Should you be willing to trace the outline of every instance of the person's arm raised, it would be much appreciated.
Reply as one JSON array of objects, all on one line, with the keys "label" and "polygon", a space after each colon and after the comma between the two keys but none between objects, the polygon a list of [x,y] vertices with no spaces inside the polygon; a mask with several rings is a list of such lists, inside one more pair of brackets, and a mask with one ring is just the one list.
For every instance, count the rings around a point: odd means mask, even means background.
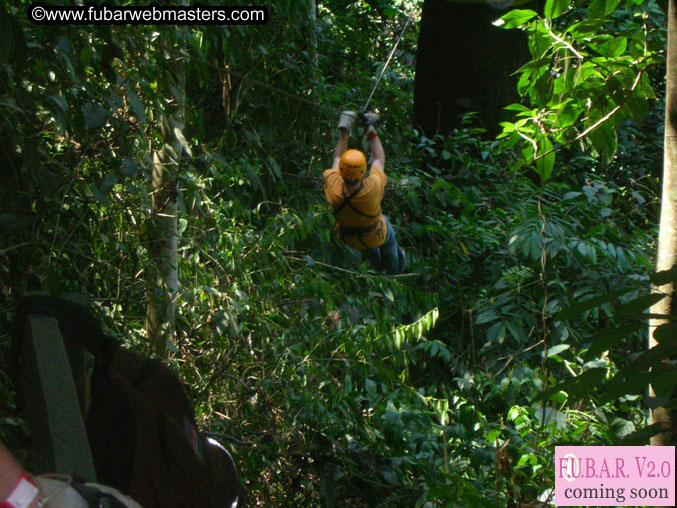
[{"label": "person's arm raised", "polygon": [[340,131],[340,136],[334,151],[333,157],[332,168],[338,168],[341,157],[346,150],[347,149],[348,139],[350,135],[350,130],[343,128]]},{"label": "person's arm raised", "polygon": [[370,143],[370,147],[372,158],[372,165],[380,167],[381,170],[385,171],[385,155],[384,150],[379,138],[378,134],[373,126],[367,127],[367,137]]},{"label": "person's arm raised", "polygon": [[385,171],[385,153],[377,132],[375,126],[379,119],[378,113],[368,112],[360,115],[360,118],[365,129],[364,133],[370,144],[370,149],[372,157],[372,165],[379,167],[381,170]]}]

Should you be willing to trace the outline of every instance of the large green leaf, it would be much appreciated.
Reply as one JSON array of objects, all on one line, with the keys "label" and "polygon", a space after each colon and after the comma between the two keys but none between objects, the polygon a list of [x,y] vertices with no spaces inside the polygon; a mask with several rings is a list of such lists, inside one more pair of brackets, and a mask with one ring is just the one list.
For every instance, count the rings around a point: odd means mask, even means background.
[{"label": "large green leaf", "polygon": [[597,51],[602,57],[612,58],[620,56],[624,54],[626,50],[627,46],[627,37],[615,37],[601,44],[597,45],[591,45],[591,47]]},{"label": "large green leaf", "polygon": [[674,395],[677,388],[677,365],[673,363],[662,362],[662,363],[653,367],[651,371],[653,377],[650,381],[653,390],[658,397],[672,397],[675,402]]},{"label": "large green leaf", "polygon": [[571,348],[569,344],[559,344],[549,348],[546,353],[546,357],[550,358],[551,357],[558,355],[563,352]]},{"label": "large green leaf", "polygon": [[613,401],[625,395],[644,393],[650,383],[658,396],[670,395],[674,390],[677,385],[677,367],[661,364],[655,366],[650,370],[634,371],[632,375],[626,377],[623,372],[618,374],[608,383],[600,397],[599,402],[603,404],[609,402]]},{"label": "large green leaf", "polygon": [[544,13],[547,18],[553,19],[558,17],[569,8],[572,0],[547,0],[544,9]]},{"label": "large green leaf", "polygon": [[647,295],[643,295],[630,301],[625,303],[618,308],[616,314],[616,318],[631,315],[635,315],[642,312],[664,299],[668,295],[662,294],[654,293]]},{"label": "large green leaf", "polygon": [[660,344],[668,342],[674,341],[674,337],[677,337],[677,323],[672,322],[668,322],[660,325],[654,330],[653,334],[653,338]]},{"label": "large green leaf", "polygon": [[553,171],[556,158],[556,154],[553,150],[553,145],[546,135],[544,135],[539,137],[538,144],[538,160],[536,160],[536,170],[540,177],[542,184],[545,184],[548,180]]},{"label": "large green leaf", "polygon": [[653,284],[657,286],[660,286],[672,283],[677,282],[677,263],[669,269],[658,272],[651,274],[650,279]]},{"label": "large green leaf", "polygon": [[24,114],[24,111],[16,104],[16,100],[12,97],[5,97],[1,99],[0,100],[0,106],[9,108],[22,114]]},{"label": "large green leaf", "polygon": [[566,103],[560,106],[559,104],[552,109],[556,109],[557,113],[556,112],[554,127],[558,129],[563,129],[572,125],[575,123],[583,111],[583,108],[569,99]]},{"label": "large green leaf", "polygon": [[589,17],[593,19],[598,18],[605,18],[614,11],[619,4],[621,0],[592,0],[589,7]]},{"label": "large green leaf", "polygon": [[130,88],[127,92],[127,95],[134,114],[141,122],[146,123],[147,119],[144,106],[136,92]]},{"label": "large green leaf", "polygon": [[644,120],[650,109],[649,102],[643,97],[637,95],[639,94],[633,94],[627,101],[624,106],[624,109],[629,115],[636,123],[641,124]]},{"label": "large green leaf", "polygon": [[619,379],[631,379],[636,373],[651,369],[661,364],[670,358],[674,353],[674,349],[677,342],[677,337],[673,337],[645,351],[632,361],[619,370],[616,376]]},{"label": "large green leaf", "polygon": [[[602,164],[606,166],[610,163],[616,152],[617,146],[617,134],[610,119],[607,119],[588,134],[588,137],[596,151],[600,154],[602,160]],[[595,124],[597,123],[591,120],[590,124]]]},{"label": "large green leaf", "polygon": [[496,26],[505,29],[512,29],[520,26],[538,15],[535,11],[531,10],[514,9],[492,23]]},{"label": "large green leaf", "polygon": [[192,157],[192,151],[190,145],[184,136],[182,130],[178,126],[174,126],[174,134],[180,146],[188,155],[188,156]]},{"label": "large green leaf", "polygon": [[91,103],[86,103],[81,106],[81,111],[85,119],[85,123],[86,127],[91,129],[95,129],[102,126],[105,122],[107,117],[107,113],[100,105]]},{"label": "large green leaf", "polygon": [[122,170],[125,177],[134,177],[140,172],[140,168],[136,161],[132,159],[125,157],[122,161]]},{"label": "large green leaf", "polygon": [[587,36],[594,33],[604,24],[604,20],[585,20],[573,24],[567,27],[565,31],[576,39]]},{"label": "large green leaf", "polygon": [[650,438],[661,432],[662,423],[656,423],[638,430],[624,437],[618,442],[614,444],[617,446],[642,446],[649,442]]},{"label": "large green leaf", "polygon": [[68,116],[68,104],[66,100],[62,95],[54,94],[47,98],[45,103],[46,105],[52,113],[61,132],[64,133],[70,129],[70,122]]},{"label": "large green leaf", "polygon": [[607,303],[617,302],[618,298],[634,290],[634,288],[627,288],[622,290],[616,291],[596,297],[591,298],[581,301],[576,301],[571,305],[558,312],[553,318],[556,321],[560,321],[572,318],[586,311],[600,306]]},{"label": "large green leaf", "polygon": [[532,399],[532,403],[549,397],[561,391],[566,392],[570,403],[578,400],[593,393],[606,374],[607,368],[597,367],[588,370],[577,376],[568,379],[553,386],[542,392]]},{"label": "large green leaf", "polygon": [[636,323],[604,330],[595,334],[588,339],[592,343],[583,357],[587,361],[591,360],[603,352],[608,350],[618,343],[630,337],[638,331],[646,327],[646,323]]}]

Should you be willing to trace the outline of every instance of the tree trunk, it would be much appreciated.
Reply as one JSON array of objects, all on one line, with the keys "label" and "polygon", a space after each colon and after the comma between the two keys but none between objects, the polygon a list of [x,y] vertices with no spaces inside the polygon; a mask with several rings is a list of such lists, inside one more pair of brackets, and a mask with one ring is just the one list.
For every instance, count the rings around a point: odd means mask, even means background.
[{"label": "tree trunk", "polygon": [[309,43],[310,47],[309,50],[311,63],[313,67],[313,71],[317,72],[319,64],[318,51],[318,45],[316,28],[317,18],[317,11],[316,0],[308,0],[309,8]]},{"label": "tree trunk", "polygon": [[153,190],[152,201],[153,205],[152,232],[150,243],[151,270],[151,291],[149,292],[146,325],[147,336],[155,353],[162,356],[166,354],[168,344],[174,340],[176,298],[179,286],[178,273],[178,245],[177,200],[178,189],[175,171],[170,170],[172,164],[167,164],[164,147],[159,151],[153,151]]},{"label": "tree trunk", "polygon": [[[180,161],[184,152],[189,150],[185,143],[182,132],[185,125],[185,91],[186,87],[185,66],[180,58],[174,61],[176,87],[172,90],[178,90],[181,96],[172,98],[176,101],[176,106],[167,104],[164,115],[173,109],[175,113],[169,118],[165,118],[161,115],[159,119],[164,144],[160,149],[153,152],[152,187],[152,203],[153,207],[152,230],[150,241],[150,285],[146,321],[146,333],[154,352],[161,356],[166,356],[169,344],[175,342],[175,315],[179,286],[178,263],[178,178]],[[168,143],[178,159],[172,160],[169,156]],[[167,131],[167,127],[174,130]]]},{"label": "tree trunk", "polygon": [[[448,0],[425,0],[422,14],[418,44],[414,96],[414,121],[428,137],[438,133],[444,134],[461,125],[462,116],[471,111],[478,111],[480,123],[492,134],[498,133],[498,124],[502,117],[502,108],[518,99],[515,76],[511,76],[529,57],[526,34],[518,30],[506,30],[495,27],[491,23],[506,12],[488,4],[468,3],[455,3]],[[519,8],[533,8],[530,3]]]},{"label": "tree trunk", "polygon": [[[664,163],[662,201],[657,258],[656,271],[670,270],[677,261],[677,65],[677,7],[674,0],[670,0],[668,11],[668,46],[666,68],[666,105],[664,151]],[[652,438],[651,445],[674,445],[675,427],[677,420],[674,410],[660,407],[651,411],[651,423],[660,423],[664,431]],[[677,311],[674,294],[674,283],[660,287],[661,293],[668,293],[666,297],[651,308],[651,314],[672,315]],[[657,343],[652,332],[667,321],[659,319],[651,319],[649,325],[649,346],[654,347]],[[649,394],[655,396],[652,386]]]}]

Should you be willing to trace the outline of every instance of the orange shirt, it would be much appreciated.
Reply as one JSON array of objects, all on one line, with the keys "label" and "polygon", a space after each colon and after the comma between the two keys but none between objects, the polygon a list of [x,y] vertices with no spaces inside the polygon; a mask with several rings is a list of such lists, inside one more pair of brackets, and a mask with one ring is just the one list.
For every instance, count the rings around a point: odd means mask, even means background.
[{"label": "orange shirt", "polygon": [[[387,181],[387,177],[382,169],[378,166],[372,165],[369,176],[361,181],[362,188],[348,202],[341,206],[346,199],[344,192],[344,181],[337,168],[327,169],[323,174],[325,181],[324,190],[335,217],[343,241],[349,246],[355,249],[361,250],[378,247],[385,242],[387,230],[385,220],[381,212],[381,202]],[[369,228],[376,224],[373,230],[359,234],[346,228]],[[344,230],[340,231],[343,225]],[[336,212],[340,207],[340,211]]]}]

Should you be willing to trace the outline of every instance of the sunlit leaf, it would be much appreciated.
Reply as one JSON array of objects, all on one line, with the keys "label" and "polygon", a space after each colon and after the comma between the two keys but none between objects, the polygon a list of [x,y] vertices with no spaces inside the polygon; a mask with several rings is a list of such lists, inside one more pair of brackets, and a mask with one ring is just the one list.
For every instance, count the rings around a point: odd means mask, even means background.
[{"label": "sunlit leaf", "polygon": [[501,28],[508,29],[515,28],[527,22],[538,15],[534,10],[529,10],[513,9],[497,20],[493,22],[494,25]]},{"label": "sunlit leaf", "polygon": [[627,46],[627,38],[623,37],[615,37],[610,40],[600,45],[591,45],[599,54],[605,57],[610,58],[616,57],[621,55],[625,53]]},{"label": "sunlit leaf", "polygon": [[556,154],[553,150],[553,145],[547,136],[540,136],[538,142],[538,153],[536,163],[537,172],[541,178],[541,183],[544,184],[548,181],[553,170],[556,158]]},{"label": "sunlit leaf", "polygon": [[190,145],[187,141],[183,134],[182,130],[177,127],[174,127],[174,133],[177,140],[180,144],[183,150],[192,158],[192,151]]},{"label": "sunlit leaf", "polygon": [[553,19],[558,17],[567,10],[571,3],[571,0],[547,0],[544,9],[544,13],[547,18]]},{"label": "sunlit leaf", "polygon": [[567,350],[571,347],[570,346],[569,344],[559,344],[549,348],[546,353],[546,357],[551,357],[557,355],[562,352]]},{"label": "sunlit leaf", "polygon": [[588,9],[590,19],[591,18],[603,18],[607,16],[613,12],[619,4],[621,0],[592,0]]}]

